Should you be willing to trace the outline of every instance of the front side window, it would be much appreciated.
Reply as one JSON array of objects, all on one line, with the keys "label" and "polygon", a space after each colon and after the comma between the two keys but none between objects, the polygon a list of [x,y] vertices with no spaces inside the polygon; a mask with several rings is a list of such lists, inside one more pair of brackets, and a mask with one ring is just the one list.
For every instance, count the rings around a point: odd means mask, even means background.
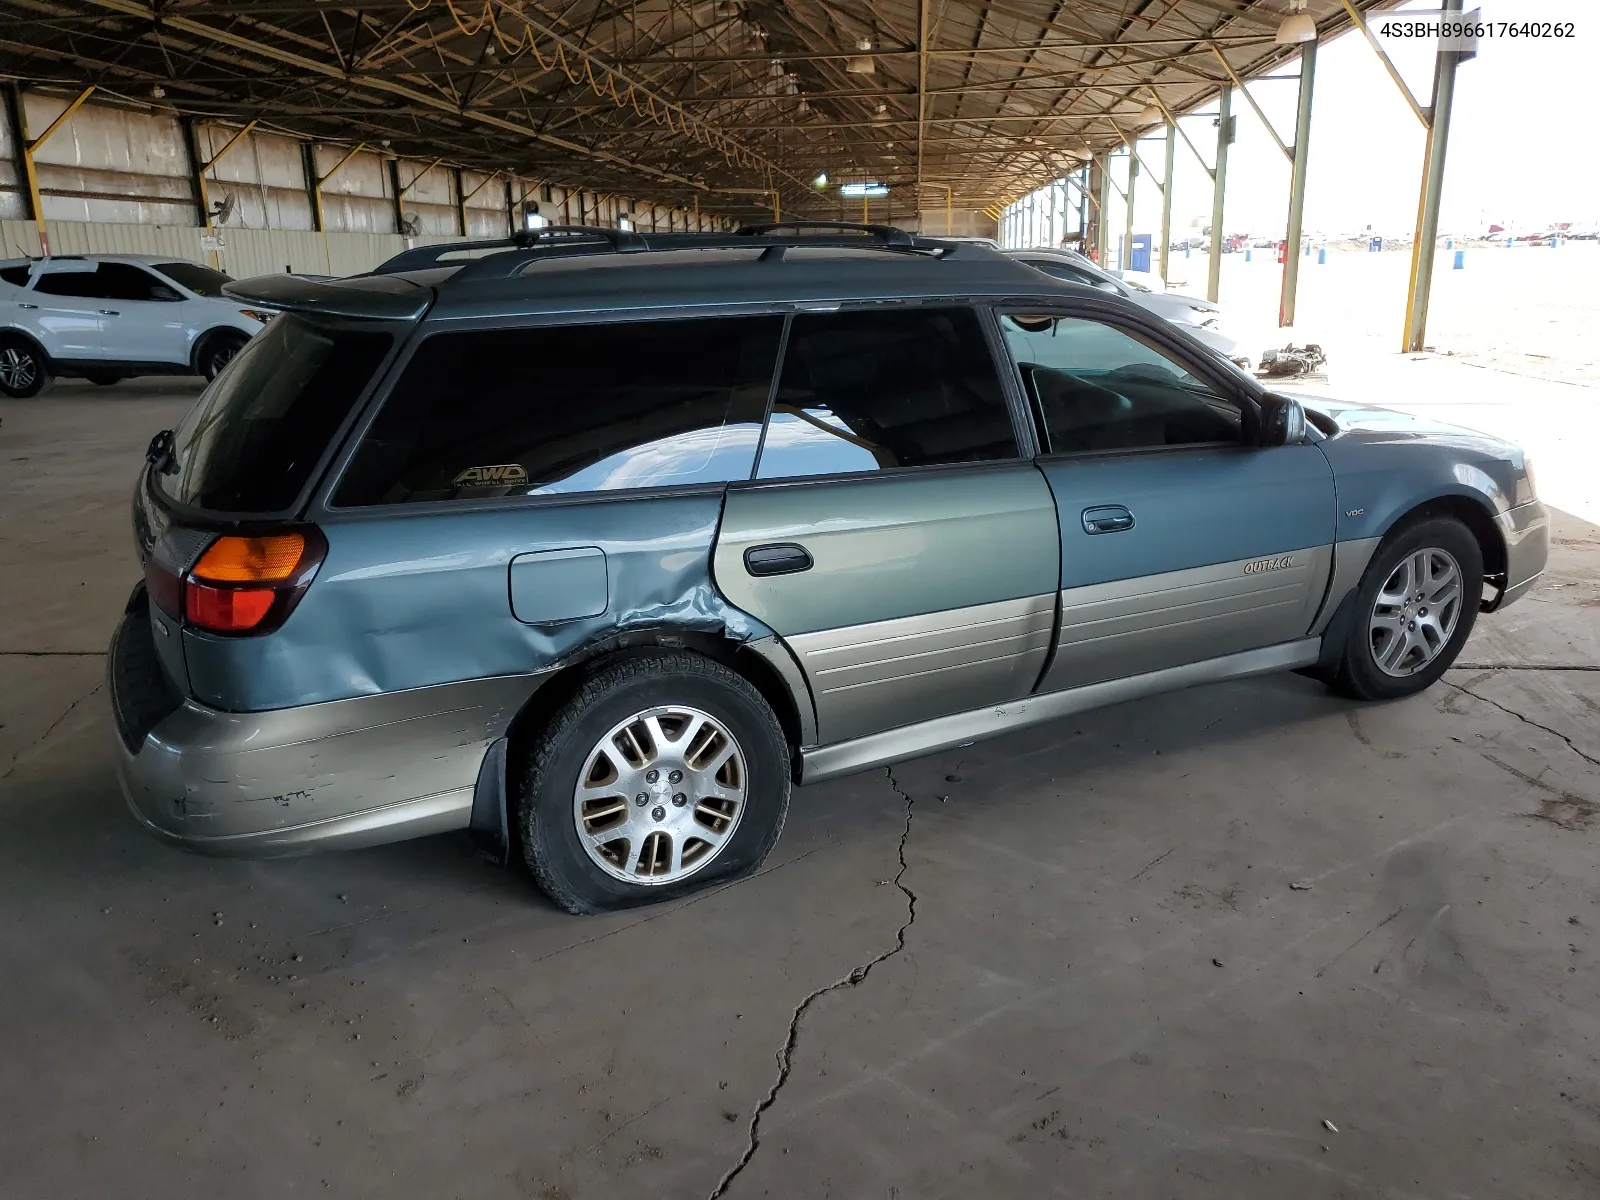
[{"label": "front side window", "polygon": [[1047,453],[1101,452],[1240,441],[1242,427],[1240,405],[1191,373],[1178,359],[1132,332],[1090,319],[1008,312],[1000,318],[1005,337],[1043,430]]},{"label": "front side window", "polygon": [[752,469],[782,331],[779,315],[634,322],[435,334],[420,344],[360,445],[334,500],[338,506],[361,506],[506,496],[548,495],[747,480]]},{"label": "front side window", "polygon": [[910,308],[891,311],[858,311],[799,315],[793,319],[781,377],[761,455],[757,477],[767,479],[1009,459],[1019,455],[1012,419],[978,315],[967,308],[933,309]]}]

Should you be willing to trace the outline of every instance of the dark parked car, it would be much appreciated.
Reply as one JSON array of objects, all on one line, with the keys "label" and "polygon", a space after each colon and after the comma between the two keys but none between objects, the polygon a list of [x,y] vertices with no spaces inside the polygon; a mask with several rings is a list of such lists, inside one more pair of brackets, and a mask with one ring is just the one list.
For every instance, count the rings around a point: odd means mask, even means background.
[{"label": "dark parked car", "polygon": [[1547,521],[1522,451],[1494,439],[1353,405],[1318,414],[1243,377],[1173,326],[1121,298],[1051,280],[995,251],[882,229],[779,227],[716,236],[556,230],[510,243],[412,251],[375,275],[325,283],[278,276],[231,285],[236,300],[283,311],[210,386],[175,431],[158,434],[137,484],[133,519],[145,570],[114,641],[110,671],[124,789],[139,821],[169,842],[218,854],[267,855],[467,829],[521,855],[554,901],[578,913],[662,898],[753,870],[780,836],[792,786],[896,761],[1102,705],[1216,680],[1298,668],[1369,701],[1398,698],[1430,686],[1457,656],[1478,614],[1520,596],[1545,564]]}]

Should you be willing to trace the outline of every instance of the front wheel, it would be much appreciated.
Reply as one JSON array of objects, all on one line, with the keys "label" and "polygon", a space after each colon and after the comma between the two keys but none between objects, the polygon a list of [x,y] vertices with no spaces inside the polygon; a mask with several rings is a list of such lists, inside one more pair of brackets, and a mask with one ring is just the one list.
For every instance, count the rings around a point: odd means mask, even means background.
[{"label": "front wheel", "polygon": [[665,652],[626,657],[598,670],[535,739],[517,804],[524,855],[537,883],[555,903],[572,913],[594,913],[672,898],[755,870],[775,844],[787,814],[790,784],[789,749],[776,717],[759,692],[743,677],[714,661],[691,653]]},{"label": "front wheel", "polygon": [[1481,600],[1483,583],[1482,551],[1474,535],[1457,519],[1435,517],[1394,533],[1378,548],[1357,589],[1355,615],[1341,660],[1333,674],[1332,685],[1340,693],[1363,700],[1389,700],[1415,694],[1432,685],[1452,665],[1472,630]]},{"label": "front wheel", "polygon": [[205,344],[199,357],[200,372],[209,381],[214,380],[249,340],[245,335],[235,332],[224,332],[212,335]]},{"label": "front wheel", "polygon": [[0,393],[13,398],[30,398],[43,393],[53,381],[48,362],[32,343],[19,336],[0,337]]}]

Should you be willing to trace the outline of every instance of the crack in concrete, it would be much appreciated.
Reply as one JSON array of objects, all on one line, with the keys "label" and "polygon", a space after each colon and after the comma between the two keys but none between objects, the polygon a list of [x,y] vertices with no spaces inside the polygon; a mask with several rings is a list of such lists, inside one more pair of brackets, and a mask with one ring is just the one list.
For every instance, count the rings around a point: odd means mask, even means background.
[{"label": "crack in concrete", "polygon": [[1550,734],[1564,741],[1572,751],[1591,765],[1600,767],[1600,758],[1596,758],[1579,749],[1572,738],[1553,728],[1532,719],[1509,707],[1470,689],[1471,688],[1442,679],[1446,685],[1491,705],[1527,724]]},{"label": "crack in concrete", "polygon": [[0,780],[6,779],[30,756],[31,752],[42,746],[61,724],[68,719],[80,705],[101,690],[104,685],[103,680],[74,701],[33,741],[16,752],[4,771],[0,773]]},{"label": "crack in concrete", "polygon": [[893,946],[851,970],[847,975],[809,993],[793,1011],[785,1042],[777,1055],[779,1074],[764,1098],[757,1106],[747,1128],[747,1144],[739,1159],[724,1175],[707,1200],[720,1200],[753,1159],[760,1145],[760,1128],[763,1116],[773,1105],[791,1075],[802,1023],[811,1006],[823,997],[833,992],[855,987],[864,981],[875,966],[898,954],[905,948],[907,932],[916,919],[917,895],[902,882],[907,870],[906,849],[911,829],[914,799],[898,785],[891,767],[886,772],[891,788],[905,803],[905,821],[898,844],[898,870],[890,882],[906,897],[908,909],[906,918],[897,929]]}]

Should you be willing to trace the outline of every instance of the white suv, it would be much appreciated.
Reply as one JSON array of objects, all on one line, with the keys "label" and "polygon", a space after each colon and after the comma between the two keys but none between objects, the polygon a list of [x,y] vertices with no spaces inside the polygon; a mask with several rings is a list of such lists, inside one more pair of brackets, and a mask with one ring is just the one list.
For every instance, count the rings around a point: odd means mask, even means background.
[{"label": "white suv", "polygon": [[107,385],[130,375],[200,374],[212,379],[273,314],[267,311],[242,307],[221,295],[229,276],[197,263],[149,255],[95,255],[11,260],[0,264],[0,394],[24,398],[42,393],[58,375],[79,375]]}]

